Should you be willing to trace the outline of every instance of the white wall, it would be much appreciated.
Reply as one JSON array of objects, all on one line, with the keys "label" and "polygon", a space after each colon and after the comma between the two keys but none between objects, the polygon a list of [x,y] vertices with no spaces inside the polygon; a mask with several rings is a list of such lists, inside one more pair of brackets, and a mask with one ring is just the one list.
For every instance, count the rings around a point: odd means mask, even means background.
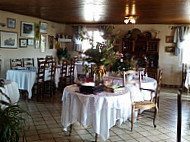
[{"label": "white wall", "polygon": [[[10,64],[9,62],[10,58],[19,58],[30,57],[35,58],[35,62],[37,57],[44,57],[47,55],[53,55],[55,56],[56,51],[55,47],[54,49],[48,49],[48,35],[56,36],[56,33],[72,34],[72,28],[70,25],[60,24],[53,22],[48,21],[41,19],[28,16],[21,15],[12,13],[10,12],[0,11],[0,23],[5,23],[6,25],[5,27],[1,27],[0,25],[0,30],[7,31],[17,32],[18,36],[18,48],[16,49],[14,49],[0,48],[0,59],[2,59],[2,77],[5,77],[6,71],[10,68]],[[19,38],[26,38],[20,36],[20,25],[21,21],[32,23],[40,23],[40,21],[42,21],[48,23],[48,32],[46,35],[46,52],[42,53],[41,54],[40,49],[35,49],[34,46],[29,46],[26,48],[20,48],[19,45]],[[7,18],[11,18],[16,19],[16,27],[15,29],[7,28]],[[68,46],[73,46],[71,45],[70,45]]]}]

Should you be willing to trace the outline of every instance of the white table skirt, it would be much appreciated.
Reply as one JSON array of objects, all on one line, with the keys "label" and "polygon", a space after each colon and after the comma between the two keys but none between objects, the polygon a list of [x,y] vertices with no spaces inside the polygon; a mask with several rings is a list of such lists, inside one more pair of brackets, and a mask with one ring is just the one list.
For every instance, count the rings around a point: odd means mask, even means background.
[{"label": "white table skirt", "polygon": [[[16,82],[5,80],[5,84],[3,89],[2,87],[1,89],[3,92],[4,93],[9,97],[12,103],[13,104],[17,103],[19,101],[20,95],[18,87],[18,84]],[[1,94],[0,95],[0,100],[2,100],[8,102],[9,102],[6,97]]]},{"label": "white table skirt", "polygon": [[109,138],[109,129],[115,125],[116,124],[116,120],[119,120],[119,124],[120,124],[125,121],[130,117],[131,111],[131,104],[130,93],[131,92],[127,91],[122,95],[117,95],[113,93],[102,92],[97,95],[84,95],[80,93],[76,93],[75,91],[78,91],[78,87],[75,86],[77,85],[70,85],[72,86],[67,86],[64,90],[62,100],[62,112],[61,119],[64,130],[71,124],[75,123],[77,121],[81,123],[82,125],[87,126],[91,126],[94,130],[104,141]]}]

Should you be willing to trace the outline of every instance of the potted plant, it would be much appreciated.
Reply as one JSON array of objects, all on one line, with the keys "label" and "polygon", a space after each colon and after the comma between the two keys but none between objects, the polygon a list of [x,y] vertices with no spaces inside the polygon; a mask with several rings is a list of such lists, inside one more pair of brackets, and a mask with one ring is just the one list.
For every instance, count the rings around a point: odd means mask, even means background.
[{"label": "potted plant", "polygon": [[11,101],[9,97],[2,91],[2,87],[4,87],[4,81],[2,80],[0,80],[0,94],[6,97],[8,101],[8,102],[1,100],[0,101],[0,137],[0,142],[16,142],[21,141],[20,138],[21,134],[22,136],[22,141],[24,141],[24,129],[26,122],[26,118],[23,117],[24,113],[25,114],[28,116],[30,116],[30,115],[27,111],[23,110],[20,106],[15,104],[11,104]]}]

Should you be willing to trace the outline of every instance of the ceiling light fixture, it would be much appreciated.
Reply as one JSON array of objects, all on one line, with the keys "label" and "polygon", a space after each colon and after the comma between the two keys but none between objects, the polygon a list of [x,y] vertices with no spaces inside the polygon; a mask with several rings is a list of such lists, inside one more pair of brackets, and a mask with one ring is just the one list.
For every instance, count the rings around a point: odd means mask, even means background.
[{"label": "ceiling light fixture", "polygon": [[124,24],[125,23],[126,24],[130,23],[135,24],[136,23],[136,19],[139,17],[135,15],[129,15],[125,16]]}]

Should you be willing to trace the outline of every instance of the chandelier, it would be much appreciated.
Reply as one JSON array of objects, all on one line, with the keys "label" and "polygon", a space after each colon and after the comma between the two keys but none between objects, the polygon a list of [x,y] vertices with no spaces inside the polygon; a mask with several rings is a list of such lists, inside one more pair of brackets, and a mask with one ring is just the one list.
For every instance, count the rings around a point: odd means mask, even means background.
[{"label": "chandelier", "polygon": [[129,15],[125,16],[125,18],[124,23],[127,24],[129,23],[134,24],[136,23],[136,19],[139,17],[135,15]]}]

